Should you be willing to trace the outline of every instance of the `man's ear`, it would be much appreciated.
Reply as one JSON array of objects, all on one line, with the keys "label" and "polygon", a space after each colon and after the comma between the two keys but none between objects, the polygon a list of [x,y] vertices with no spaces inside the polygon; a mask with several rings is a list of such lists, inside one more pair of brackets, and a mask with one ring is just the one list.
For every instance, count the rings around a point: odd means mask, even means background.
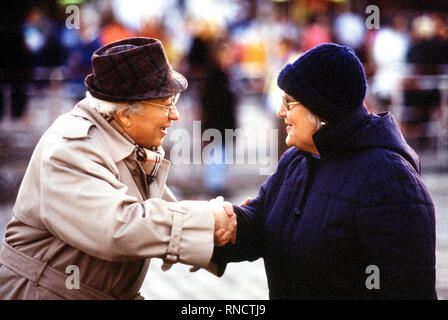
[{"label": "man's ear", "polygon": [[119,122],[119,123],[125,127],[130,127],[132,124],[130,117],[130,113],[128,109],[126,108],[122,108],[115,112],[114,116]]}]

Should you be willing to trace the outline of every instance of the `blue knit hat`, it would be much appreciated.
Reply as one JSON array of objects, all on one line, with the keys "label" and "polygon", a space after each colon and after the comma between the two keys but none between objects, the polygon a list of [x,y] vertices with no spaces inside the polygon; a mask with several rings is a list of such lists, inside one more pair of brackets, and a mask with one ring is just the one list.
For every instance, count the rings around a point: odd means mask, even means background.
[{"label": "blue knit hat", "polygon": [[331,43],[326,43],[309,50],[293,63],[285,66],[280,73],[277,82],[279,87],[284,91],[302,104],[314,114],[329,122],[334,121],[350,113],[362,104],[365,96],[367,84],[364,69],[360,61],[349,47],[342,46]]}]

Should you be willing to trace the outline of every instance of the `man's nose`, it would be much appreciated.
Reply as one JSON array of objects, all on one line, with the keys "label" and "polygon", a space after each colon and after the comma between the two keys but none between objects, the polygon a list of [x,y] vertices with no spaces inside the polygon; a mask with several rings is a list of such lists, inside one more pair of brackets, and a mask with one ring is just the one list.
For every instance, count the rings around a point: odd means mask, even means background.
[{"label": "man's nose", "polygon": [[179,120],[180,116],[180,115],[176,107],[175,106],[172,110],[171,108],[169,115],[169,119],[174,121]]}]

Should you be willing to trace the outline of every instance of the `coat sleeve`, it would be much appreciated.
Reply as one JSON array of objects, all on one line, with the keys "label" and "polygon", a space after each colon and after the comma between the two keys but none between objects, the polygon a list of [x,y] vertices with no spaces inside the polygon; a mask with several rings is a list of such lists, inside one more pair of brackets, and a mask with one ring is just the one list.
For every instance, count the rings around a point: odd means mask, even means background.
[{"label": "coat sleeve", "polygon": [[[364,291],[366,298],[393,299],[432,299],[436,298],[435,289],[435,224],[434,207],[428,192],[414,169],[401,156],[389,154],[372,172],[361,195],[361,205],[356,215],[356,221],[362,247],[361,254],[363,258],[366,283]],[[366,271],[368,266],[375,266],[379,272],[377,278],[372,277],[375,270]],[[367,290],[367,281],[372,285],[378,280],[377,286]]]},{"label": "coat sleeve", "polygon": [[40,217],[47,229],[55,236],[70,245],[93,256],[110,261],[126,261],[152,257],[175,258],[171,260],[197,266],[206,266],[211,258],[213,250],[214,219],[212,206],[206,201],[191,201],[169,202],[156,198],[139,203],[137,198],[127,194],[127,186],[120,182],[112,164],[105,157],[102,151],[90,144],[82,141],[65,141],[47,153],[42,160],[41,171]]}]

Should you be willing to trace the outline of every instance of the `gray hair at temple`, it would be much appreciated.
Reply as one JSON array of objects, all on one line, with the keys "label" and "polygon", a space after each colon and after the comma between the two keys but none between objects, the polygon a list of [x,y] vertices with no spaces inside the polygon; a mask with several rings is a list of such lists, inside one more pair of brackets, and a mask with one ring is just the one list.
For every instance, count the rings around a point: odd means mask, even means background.
[{"label": "gray hair at temple", "polygon": [[326,122],[321,119],[320,118],[320,117],[314,114],[308,109],[305,107],[306,111],[307,109],[307,114],[309,119],[314,125],[316,130],[318,130],[322,128],[326,123]]},{"label": "gray hair at temple", "polygon": [[86,95],[89,100],[89,106],[97,111],[101,114],[107,115],[111,115],[116,112],[120,110],[125,109],[132,113],[138,113],[142,111],[143,105],[139,101],[121,102],[113,102],[100,99],[93,97],[87,90]]}]

